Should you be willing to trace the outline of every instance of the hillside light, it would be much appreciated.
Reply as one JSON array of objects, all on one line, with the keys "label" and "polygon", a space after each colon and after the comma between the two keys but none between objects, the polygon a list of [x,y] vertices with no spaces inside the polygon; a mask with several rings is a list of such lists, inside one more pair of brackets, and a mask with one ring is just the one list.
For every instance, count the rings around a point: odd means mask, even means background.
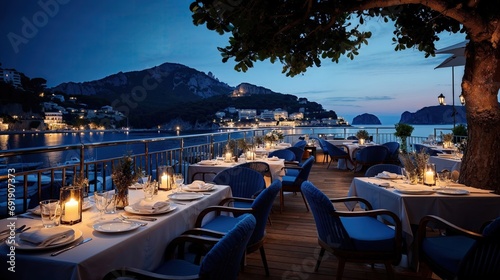
[{"label": "hillside light", "polygon": [[463,107],[464,104],[465,106],[465,99],[462,93],[461,95],[460,93],[459,97],[460,101]]},{"label": "hillside light", "polygon": [[445,96],[441,93],[438,97],[438,101],[440,105],[445,105]]}]

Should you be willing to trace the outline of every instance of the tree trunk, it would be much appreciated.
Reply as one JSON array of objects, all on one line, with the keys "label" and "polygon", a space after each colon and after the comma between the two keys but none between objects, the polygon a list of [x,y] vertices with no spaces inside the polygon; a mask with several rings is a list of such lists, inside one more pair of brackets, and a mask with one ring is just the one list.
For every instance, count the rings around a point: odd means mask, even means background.
[{"label": "tree trunk", "polygon": [[466,185],[484,189],[491,189],[500,195],[500,109],[498,101],[498,93],[500,86],[500,49],[493,48],[489,42],[476,42],[470,41],[466,50],[466,58],[467,62],[462,83],[462,89],[465,101],[468,129],[468,136],[467,145],[461,167],[459,181]]}]

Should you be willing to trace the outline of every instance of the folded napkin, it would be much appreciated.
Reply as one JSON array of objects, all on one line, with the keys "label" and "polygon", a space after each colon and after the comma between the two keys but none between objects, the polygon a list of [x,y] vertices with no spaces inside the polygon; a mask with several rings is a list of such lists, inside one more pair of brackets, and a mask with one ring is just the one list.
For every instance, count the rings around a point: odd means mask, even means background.
[{"label": "folded napkin", "polygon": [[157,212],[163,209],[164,208],[169,206],[169,202],[165,201],[153,201],[141,200],[141,201],[137,203],[132,206],[133,209],[142,213],[148,213],[152,214]]},{"label": "folded napkin", "polygon": [[44,228],[33,230],[29,230],[24,232],[19,235],[20,239],[36,245],[39,247],[46,247],[51,245],[56,242],[71,237],[69,236],[74,236],[74,230],[70,228],[64,227],[54,227],[50,228]]},{"label": "folded napkin", "polygon": [[210,160],[203,160],[198,163],[200,165],[214,165],[215,163],[214,161]]},{"label": "folded napkin", "polygon": [[214,186],[211,184],[207,184],[203,181],[199,180],[195,180],[190,184],[186,186],[188,189],[193,190],[207,190],[212,188]]},{"label": "folded napkin", "polygon": [[376,176],[380,178],[385,178],[396,179],[400,176],[398,174],[386,171],[384,171],[380,173]]},{"label": "folded napkin", "polygon": [[274,156],[269,158],[268,159],[268,160],[273,161],[277,161],[280,159],[278,157]]}]

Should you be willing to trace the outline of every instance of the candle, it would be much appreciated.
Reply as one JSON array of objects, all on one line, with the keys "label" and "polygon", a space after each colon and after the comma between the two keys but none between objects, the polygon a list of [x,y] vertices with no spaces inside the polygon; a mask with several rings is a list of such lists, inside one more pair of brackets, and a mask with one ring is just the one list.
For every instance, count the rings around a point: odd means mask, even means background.
[{"label": "candle", "polygon": [[66,221],[75,221],[79,220],[80,217],[79,212],[79,202],[73,198],[72,198],[67,202],[65,204],[65,214],[64,216]]},{"label": "candle", "polygon": [[163,176],[162,174],[161,181],[161,189],[168,189],[169,182],[169,178],[168,175],[164,174]]},{"label": "candle", "polygon": [[434,179],[434,172],[432,171],[426,171],[424,175],[424,184],[430,185],[434,185],[435,184]]},{"label": "candle", "polygon": [[232,154],[231,152],[227,152],[225,155],[225,161],[229,162],[232,161]]}]

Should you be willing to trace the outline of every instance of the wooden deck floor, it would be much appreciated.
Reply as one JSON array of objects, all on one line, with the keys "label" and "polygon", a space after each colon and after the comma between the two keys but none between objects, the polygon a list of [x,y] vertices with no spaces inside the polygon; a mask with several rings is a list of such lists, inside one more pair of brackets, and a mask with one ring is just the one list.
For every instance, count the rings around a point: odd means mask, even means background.
[{"label": "wooden deck floor", "polygon": [[[279,213],[279,202],[277,198],[271,215],[272,225],[267,225],[267,239],[264,245],[270,270],[270,276],[266,278],[259,251],[247,255],[247,264],[238,278],[242,280],[259,279],[308,279],[312,280],[335,279],[337,263],[336,257],[326,253],[318,272],[314,272],[314,267],[319,250],[315,224],[311,213],[306,211],[304,203],[300,194],[295,195],[291,193],[285,195],[285,211]],[[354,176],[362,176],[362,173],[353,174],[352,172],[338,170],[332,166],[328,169],[319,161],[313,165],[309,180],[329,197],[342,197],[347,195],[350,184]],[[374,269],[368,264],[346,263],[343,280],[364,279],[386,279],[387,275],[383,265],[375,265]],[[423,277],[411,269],[395,266],[395,279],[432,279]]]}]

